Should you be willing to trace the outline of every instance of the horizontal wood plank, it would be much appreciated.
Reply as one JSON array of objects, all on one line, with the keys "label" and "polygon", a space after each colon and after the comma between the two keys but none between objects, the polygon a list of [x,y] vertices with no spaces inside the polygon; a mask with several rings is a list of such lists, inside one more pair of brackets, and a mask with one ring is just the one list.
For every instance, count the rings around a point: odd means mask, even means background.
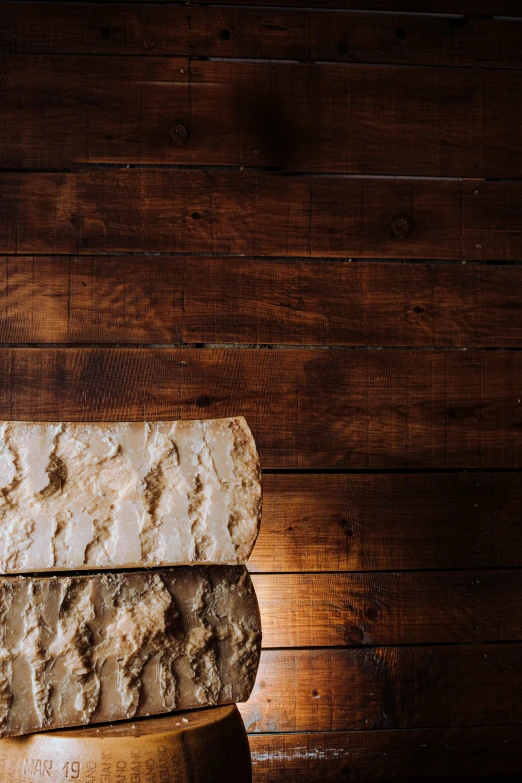
[{"label": "horizontal wood plank", "polygon": [[494,642],[522,640],[522,618],[519,609],[522,598],[522,570],[484,570],[476,571],[378,573],[302,574],[252,575],[261,610],[264,648],[353,646],[445,643]]},{"label": "horizontal wood plank", "polygon": [[[190,114],[188,58],[106,57],[17,56],[0,56],[0,67],[3,77],[2,115],[4,121],[0,151],[0,167],[10,169],[64,169],[76,163],[112,162],[167,163],[179,162],[179,149],[171,129],[181,122],[186,123]],[[187,154],[180,157],[187,163]]]},{"label": "horizontal wood plank", "polygon": [[137,169],[82,172],[66,174],[0,174],[0,254],[83,254],[121,252],[179,252],[286,256],[468,259],[473,260],[522,260],[522,182],[494,182],[322,177],[283,177],[249,172]]},{"label": "horizontal wood plank", "polygon": [[[242,6],[257,5],[262,5],[291,7],[296,6],[309,8],[355,10],[369,10],[382,11],[424,13],[483,14],[489,16],[497,15],[518,17],[522,15],[522,10],[518,0],[499,0],[495,3],[490,0],[223,0],[222,5],[238,5]],[[201,5],[206,6],[214,4],[215,0],[200,0]],[[144,0],[148,3],[156,0]],[[101,0],[101,2],[108,2],[111,0]],[[167,2],[170,0],[161,0]]]},{"label": "horizontal wood plank", "polygon": [[5,257],[0,257],[0,343],[212,343],[406,346],[431,347],[522,347],[522,323],[518,306],[522,298],[522,266],[482,266],[344,263],[316,261],[294,261],[230,258],[129,256],[97,257]]},{"label": "horizontal wood plank", "polygon": [[239,706],[248,732],[284,732],[392,729],[522,723],[522,706],[519,695],[522,684],[522,644],[509,644],[328,650],[264,650],[253,692],[247,702]]},{"label": "horizontal wood plank", "polygon": [[140,420],[144,418],[209,418],[242,414],[248,419],[260,450],[262,468],[339,468],[522,467],[522,353],[510,351],[411,351],[292,349],[271,350],[227,349],[48,349],[4,349],[0,354],[0,417],[8,419],[53,420]]},{"label": "horizontal wood plank", "polygon": [[263,475],[263,520],[257,542],[249,562],[249,570],[256,572],[341,571],[345,570],[366,571],[435,568],[522,567],[522,483],[519,473],[472,474],[311,475]]},{"label": "horizontal wood plank", "polygon": [[194,163],[200,148],[205,149],[203,163],[251,166],[276,166],[288,171],[413,176],[518,177],[522,172],[522,141],[515,129],[522,120],[522,73],[518,71],[431,68],[361,65],[229,63],[208,61],[190,63],[191,89],[191,122],[194,129],[186,151],[192,151]]},{"label": "horizontal wood plank", "polygon": [[[297,6],[301,7],[323,9],[343,9],[347,10],[356,9],[383,11],[436,13],[469,14],[501,15],[520,16],[522,12],[518,0],[500,0],[492,6],[491,0],[224,0],[220,5],[259,6],[268,5],[276,7],[280,6],[289,7]],[[127,0],[131,3],[171,3],[173,0]],[[215,0],[200,0],[199,4],[206,6],[215,4]],[[103,4],[108,3],[112,4],[114,0],[98,0]],[[70,0],[57,0],[61,2],[70,2]]]},{"label": "horizontal wood plank", "polygon": [[522,771],[520,748],[522,740],[522,727],[509,725],[467,728],[425,729],[418,730],[296,734],[251,734],[249,738],[255,783],[333,783],[333,781],[414,778],[446,780],[463,776],[477,776],[476,783],[485,779],[481,776],[520,775]]},{"label": "horizontal wood plank", "polygon": [[455,69],[384,66],[207,61],[191,61],[185,58],[36,55],[2,55],[0,61],[3,77],[3,142],[0,148],[0,167],[11,169],[63,169],[78,164],[107,163],[186,164],[283,168],[287,171],[420,176],[520,177],[522,173],[522,141],[516,130],[522,122],[522,72],[513,70]]},{"label": "horizontal wood plank", "polygon": [[[514,261],[522,258],[522,184],[503,182],[284,177],[250,172],[86,170],[70,174],[0,174],[0,251],[17,257],[0,258],[0,340],[26,342],[290,343],[298,349],[254,350],[179,348],[8,349],[0,351],[0,418],[132,419],[246,414],[267,469],[518,468],[522,465],[522,356],[510,351],[326,351],[314,346],[520,347],[518,268],[360,265],[304,262],[301,256]],[[418,16],[328,13],[325,7],[350,9],[351,0],[284,0],[284,7],[263,9],[266,0],[207,6],[196,7],[150,4],[52,4],[62,28],[34,4],[0,7],[0,39],[4,126],[0,165],[5,169],[68,169],[94,163],[269,167],[295,172],[513,178],[522,171],[521,106],[522,71],[505,69],[519,64],[517,21]],[[254,771],[258,782],[521,773],[519,727],[490,724],[521,723],[522,575],[519,565],[520,487],[513,472],[485,474],[266,476],[265,528],[253,560],[266,646],[252,700],[241,708],[251,735]],[[522,13],[511,0],[455,0],[428,0],[416,12]],[[337,65],[190,60],[198,48],[212,58],[287,58],[337,60]],[[409,10],[413,0],[359,0],[357,8]],[[212,253],[216,257],[136,258],[103,253]],[[255,253],[261,256],[295,256],[298,263],[222,256]],[[500,70],[422,66],[441,65],[492,65]],[[265,573],[276,568],[289,571],[329,569],[330,573]],[[379,50],[386,66],[368,66]]]},{"label": "horizontal wood plank", "polygon": [[0,2],[0,52],[24,54],[133,54],[310,60],[345,62],[467,66],[521,67],[522,62],[519,24],[500,19],[491,19],[393,14],[345,13],[311,9],[209,6],[150,5],[121,3]]}]

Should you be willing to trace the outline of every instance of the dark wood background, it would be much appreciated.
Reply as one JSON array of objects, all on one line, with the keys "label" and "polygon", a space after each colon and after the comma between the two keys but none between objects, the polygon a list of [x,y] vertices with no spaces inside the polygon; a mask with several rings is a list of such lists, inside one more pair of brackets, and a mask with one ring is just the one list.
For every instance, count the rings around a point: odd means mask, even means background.
[{"label": "dark wood background", "polygon": [[81,420],[246,415],[258,443],[264,470],[265,501],[262,531],[250,564],[263,613],[264,651],[254,695],[241,709],[250,734],[256,783],[517,774],[522,772],[522,322],[522,17],[520,0],[255,0],[222,0],[220,7],[202,0],[197,4],[0,2],[0,416],[4,418]]}]

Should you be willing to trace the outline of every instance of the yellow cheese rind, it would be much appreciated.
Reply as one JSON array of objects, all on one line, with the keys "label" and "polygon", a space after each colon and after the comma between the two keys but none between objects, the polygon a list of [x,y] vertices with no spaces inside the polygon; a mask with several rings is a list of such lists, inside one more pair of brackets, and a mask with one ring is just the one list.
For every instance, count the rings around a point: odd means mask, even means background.
[{"label": "yellow cheese rind", "polygon": [[55,731],[18,738],[7,738],[2,741],[0,757],[0,780],[4,783],[17,783],[21,780],[50,780],[65,783],[75,780],[102,783],[137,781],[147,783],[251,783],[251,762],[247,735],[241,718],[235,705],[179,713],[165,718],[155,718],[79,730]]}]

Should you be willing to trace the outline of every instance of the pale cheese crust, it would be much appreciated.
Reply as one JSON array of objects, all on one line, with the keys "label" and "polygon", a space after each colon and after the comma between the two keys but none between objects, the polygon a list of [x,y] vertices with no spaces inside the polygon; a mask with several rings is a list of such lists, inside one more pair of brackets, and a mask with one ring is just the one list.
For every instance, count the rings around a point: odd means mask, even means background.
[{"label": "pale cheese crust", "polygon": [[261,489],[259,461],[253,438],[244,417],[198,421],[163,421],[131,423],[56,423],[0,422],[0,573],[147,567],[192,564],[242,564],[247,561],[258,534],[261,511]]}]

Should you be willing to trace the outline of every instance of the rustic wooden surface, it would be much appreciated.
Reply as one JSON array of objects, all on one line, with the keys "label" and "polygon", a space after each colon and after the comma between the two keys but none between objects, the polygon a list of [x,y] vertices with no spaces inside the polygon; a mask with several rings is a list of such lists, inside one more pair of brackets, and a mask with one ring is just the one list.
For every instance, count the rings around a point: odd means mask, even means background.
[{"label": "rustic wooden surface", "polygon": [[410,730],[380,730],[351,732],[250,734],[250,743],[256,779],[265,783],[278,783],[289,778],[284,776],[290,770],[292,783],[330,783],[334,781],[366,779],[412,779],[446,780],[450,779],[479,780],[485,776],[505,775],[514,780],[522,771],[520,748],[522,728],[515,724],[486,727]]},{"label": "rustic wooden surface", "polygon": [[[244,6],[255,5],[286,6],[299,6],[309,8],[366,9],[385,11],[392,11],[438,13],[467,13],[492,15],[493,11],[498,15],[521,16],[521,9],[517,0],[500,0],[492,6],[491,0],[224,0],[223,5],[240,5]],[[201,5],[214,4],[214,0],[200,0]],[[157,2],[157,0],[129,0],[133,2]],[[99,0],[103,3],[112,2],[112,0]]]},{"label": "rustic wooden surface", "polygon": [[249,564],[250,571],[270,573],[276,572],[375,571],[495,567],[522,567],[522,484],[518,473],[457,472],[459,473],[316,475],[269,474],[264,476],[263,524]]},{"label": "rustic wooden surface", "polygon": [[255,783],[520,775],[522,656],[522,354],[522,147],[520,143],[522,6],[515,0],[327,0],[226,0],[222,3],[14,2],[0,2],[0,346],[0,418],[85,420],[246,415],[258,443],[264,472],[264,520],[250,564],[263,615],[264,647],[256,689],[241,710],[250,735]]},{"label": "rustic wooden surface", "polygon": [[[224,0],[223,5],[242,5],[297,6],[309,8],[364,9],[384,11],[419,12],[443,14],[443,13],[466,14],[502,15],[521,16],[522,10],[517,0],[500,0],[492,5],[491,0]],[[200,0],[201,5],[214,4],[213,0]],[[109,2],[112,0],[101,0],[101,2]],[[153,2],[156,0],[145,0],[145,2]]]},{"label": "rustic wooden surface", "polygon": [[258,171],[146,168],[95,170],[88,169],[72,173],[0,173],[0,253],[9,254],[105,254],[115,252],[171,252],[270,256],[365,257],[372,258],[522,261],[522,181],[496,182],[473,180],[320,176],[295,176]]},{"label": "rustic wooden surface", "polygon": [[522,322],[518,308],[522,295],[522,267],[425,264],[345,263],[337,261],[212,257],[127,255],[75,257],[0,256],[0,343],[96,343],[157,344],[216,343],[353,346],[522,347]]},{"label": "rustic wooden surface", "polygon": [[[247,730],[258,733],[274,732],[337,731],[375,729],[409,729],[413,728],[497,724],[505,720],[507,708],[513,723],[522,723],[522,706],[517,694],[522,686],[522,645],[484,645],[350,648],[352,649],[264,650],[254,691],[248,702],[240,706]],[[344,672],[342,677],[332,676],[336,672]]]},{"label": "rustic wooden surface", "polygon": [[266,648],[287,647],[311,647],[409,644],[510,641],[522,638],[522,619],[519,609],[522,598],[522,573],[518,570],[487,570],[467,571],[386,572],[348,573],[256,574],[252,577],[262,612],[263,643]]},{"label": "rustic wooden surface", "polygon": [[324,9],[307,11],[285,7],[278,8],[238,7],[158,4],[76,3],[0,2],[0,52],[24,54],[116,54],[190,56],[196,51],[199,56],[331,61],[345,63],[382,63],[453,66],[480,66],[515,68],[521,65],[520,26],[511,20],[474,17],[407,15],[390,13],[383,15],[360,12],[341,14]]},{"label": "rustic wooden surface", "polygon": [[[522,72],[508,69],[441,68],[365,64],[243,63],[209,60],[190,61],[185,57],[22,55],[0,56],[0,70],[3,74],[3,142],[0,148],[0,166],[5,169],[65,169],[77,164],[114,163],[217,165],[276,167],[288,172],[299,172],[502,178],[522,176],[522,141],[517,130],[522,120],[522,106],[514,97],[522,92]],[[184,143],[174,143],[173,128],[181,123],[189,136]]]},{"label": "rustic wooden surface", "polygon": [[125,420],[149,418],[211,418],[244,414],[250,423],[265,469],[288,469],[511,468],[522,468],[522,352],[505,350],[360,350],[338,351],[315,348],[249,349],[227,348],[113,348],[5,348],[0,355],[0,372],[5,380],[0,390],[0,404],[6,418],[49,420]]}]

